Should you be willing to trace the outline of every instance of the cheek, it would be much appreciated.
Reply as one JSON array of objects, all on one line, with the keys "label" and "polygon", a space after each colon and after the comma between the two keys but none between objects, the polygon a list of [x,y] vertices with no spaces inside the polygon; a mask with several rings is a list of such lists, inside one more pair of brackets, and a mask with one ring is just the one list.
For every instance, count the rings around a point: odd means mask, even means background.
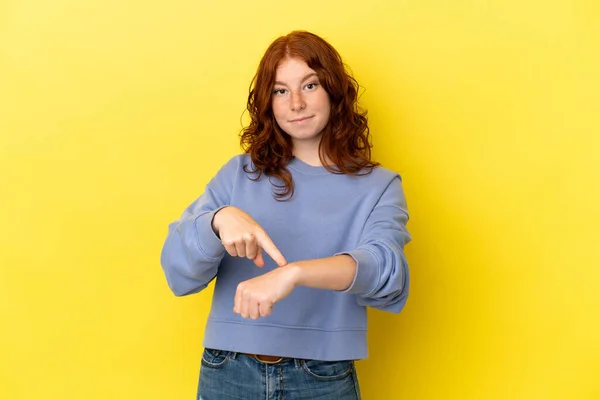
[{"label": "cheek", "polygon": [[324,115],[327,120],[329,119],[331,112],[331,104],[328,96],[326,95],[324,99],[322,101],[321,106]]},{"label": "cheek", "polygon": [[320,95],[318,99],[319,108],[321,108],[324,112],[329,113],[331,108],[331,105],[330,100],[328,95],[324,90]]},{"label": "cheek", "polygon": [[272,104],[272,111],[274,116],[278,123],[280,123],[280,120],[283,120],[285,115],[285,108],[281,101],[279,100],[273,100],[271,106]]}]

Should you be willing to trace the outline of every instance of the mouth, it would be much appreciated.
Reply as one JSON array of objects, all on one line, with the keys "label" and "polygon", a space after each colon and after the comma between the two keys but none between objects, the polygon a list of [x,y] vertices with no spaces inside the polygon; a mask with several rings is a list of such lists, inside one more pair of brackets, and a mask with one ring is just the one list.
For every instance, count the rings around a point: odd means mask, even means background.
[{"label": "mouth", "polygon": [[288,121],[291,123],[301,123],[310,119],[314,117],[314,115],[311,116],[303,117],[295,119]]}]

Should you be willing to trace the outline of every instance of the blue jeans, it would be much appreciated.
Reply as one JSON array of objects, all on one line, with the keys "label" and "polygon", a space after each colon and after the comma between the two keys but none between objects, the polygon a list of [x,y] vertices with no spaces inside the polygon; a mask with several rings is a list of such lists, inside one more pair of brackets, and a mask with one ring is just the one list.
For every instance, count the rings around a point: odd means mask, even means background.
[{"label": "blue jeans", "polygon": [[311,400],[315,399],[326,400],[360,400],[360,392],[355,367],[353,361],[321,361],[297,359],[288,359],[276,364],[268,364],[251,357],[238,353],[205,348],[202,358],[198,388],[197,400]]}]

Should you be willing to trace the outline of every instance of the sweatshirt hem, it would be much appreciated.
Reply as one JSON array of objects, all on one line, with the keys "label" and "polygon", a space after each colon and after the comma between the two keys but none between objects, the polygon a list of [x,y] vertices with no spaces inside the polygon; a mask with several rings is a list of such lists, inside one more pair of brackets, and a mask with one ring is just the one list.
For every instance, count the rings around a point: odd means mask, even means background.
[{"label": "sweatshirt hem", "polygon": [[221,321],[208,318],[203,344],[205,347],[235,352],[327,361],[352,360],[368,358],[367,341],[367,333],[365,328],[342,328],[334,330],[297,326],[287,326],[268,324],[254,324],[235,321]]}]

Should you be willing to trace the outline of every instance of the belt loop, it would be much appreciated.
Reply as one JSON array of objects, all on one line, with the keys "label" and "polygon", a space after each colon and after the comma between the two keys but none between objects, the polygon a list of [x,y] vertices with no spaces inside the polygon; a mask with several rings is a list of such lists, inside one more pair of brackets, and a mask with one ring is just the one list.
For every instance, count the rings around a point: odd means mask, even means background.
[{"label": "belt loop", "polygon": [[294,358],[294,362],[295,366],[296,369],[300,369],[301,365],[301,363],[300,359],[296,358]]},{"label": "belt loop", "polygon": [[238,353],[236,352],[230,351],[229,353],[230,359],[235,360],[237,357]]}]

